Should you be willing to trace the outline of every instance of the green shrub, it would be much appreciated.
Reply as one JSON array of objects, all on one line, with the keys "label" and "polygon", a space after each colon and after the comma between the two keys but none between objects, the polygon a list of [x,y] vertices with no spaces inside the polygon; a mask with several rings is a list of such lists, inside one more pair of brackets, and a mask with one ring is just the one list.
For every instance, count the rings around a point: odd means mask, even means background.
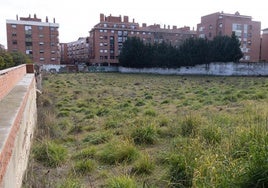
[{"label": "green shrub", "polygon": [[119,143],[117,142],[111,142],[109,143],[98,153],[97,154],[100,161],[106,164],[112,164],[126,162],[131,162],[135,160],[136,160],[139,155],[137,148],[127,141],[124,141]]},{"label": "green shrub", "polygon": [[81,188],[83,187],[81,183],[80,184],[79,180],[71,178],[67,178],[65,179],[64,179],[60,185],[56,186],[58,188]]},{"label": "green shrub", "polygon": [[155,117],[157,114],[155,110],[151,109],[149,109],[145,110],[145,114],[144,112],[145,115]]},{"label": "green shrub", "polygon": [[197,134],[199,127],[201,123],[201,119],[197,116],[190,115],[186,115],[184,119],[181,126],[181,132],[182,136],[195,136]]},{"label": "green shrub", "polygon": [[184,157],[180,155],[175,155],[169,160],[170,165],[168,173],[170,184],[169,182],[170,186],[169,187],[179,188],[186,187],[190,187],[192,186],[194,167],[187,163],[187,159]]},{"label": "green shrub", "polygon": [[125,176],[114,177],[109,179],[107,185],[107,187],[112,188],[137,188],[137,184],[136,183],[131,177],[127,176],[123,175]]},{"label": "green shrub", "polygon": [[131,136],[133,139],[135,144],[152,144],[156,143],[158,136],[157,131],[154,125],[149,125],[147,126],[143,125],[140,127],[138,127],[133,130],[131,134]]},{"label": "green shrub", "polygon": [[117,128],[121,126],[117,121],[111,120],[109,121],[107,121],[104,125],[105,129],[112,129]]},{"label": "green shrub", "polygon": [[72,157],[75,159],[81,160],[82,159],[89,159],[94,157],[96,153],[96,148],[94,147],[89,147],[91,148],[86,148],[82,150],[77,153],[74,153],[76,154]]},{"label": "green shrub", "polygon": [[89,159],[85,160],[81,160],[76,162],[74,166],[74,169],[75,173],[82,175],[84,175],[91,172],[95,169],[96,165],[95,161],[91,160],[92,159]]},{"label": "green shrub", "polygon": [[91,133],[93,134],[89,134],[85,139],[84,137],[83,142],[86,142],[97,145],[97,144],[101,144],[106,142],[110,139],[111,135],[107,133]]},{"label": "green shrub", "polygon": [[53,142],[44,141],[43,143],[36,145],[33,149],[34,158],[39,162],[40,162],[44,165],[50,167],[56,167],[61,165],[66,161],[67,157],[67,151],[64,147]]},{"label": "green shrub", "polygon": [[155,167],[154,162],[150,157],[148,154],[147,155],[143,155],[135,162],[134,166],[131,171],[135,174],[151,174]]},{"label": "green shrub", "polygon": [[211,144],[215,144],[220,143],[221,139],[221,133],[219,129],[220,128],[214,127],[209,127],[202,130],[202,135],[206,142],[206,143]]}]

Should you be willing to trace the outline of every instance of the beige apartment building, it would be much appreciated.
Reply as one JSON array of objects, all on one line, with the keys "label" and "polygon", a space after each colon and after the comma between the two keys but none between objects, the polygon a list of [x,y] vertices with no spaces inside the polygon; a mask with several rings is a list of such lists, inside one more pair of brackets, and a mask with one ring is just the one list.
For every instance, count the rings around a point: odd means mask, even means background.
[{"label": "beige apartment building", "polygon": [[250,62],[258,62],[260,59],[260,55],[261,23],[258,21],[253,21],[251,16],[240,15],[237,11],[235,14],[224,13],[222,12],[218,12],[201,17],[201,22],[197,26],[197,37],[206,38],[211,41],[215,36],[222,35],[226,35],[231,36],[233,32],[237,36],[241,43],[241,50],[244,55],[241,61]]},{"label": "beige apartment building", "polygon": [[35,13],[33,18],[30,14],[29,17],[20,17],[20,19],[16,18],[16,20],[6,20],[7,38],[7,48],[9,52],[18,51],[26,54],[32,59],[34,63],[41,64],[60,64],[59,41],[59,33],[58,29],[60,24],[55,23],[55,19],[53,19],[53,22],[49,22],[47,16],[45,22],[42,22],[42,20],[36,17]]},{"label": "beige apartment building", "polygon": [[118,58],[122,48],[124,41],[129,37],[137,37],[146,43],[160,43],[165,42],[174,46],[178,46],[186,39],[192,37],[196,37],[196,32],[190,29],[189,27],[177,28],[177,26],[165,26],[161,29],[160,25],[156,24],[148,26],[144,23],[141,27],[134,19],[130,21],[128,16],[111,16],[113,15],[105,16],[104,14],[100,14],[100,22],[94,26],[94,27],[90,32],[90,58],[90,63],[94,65],[94,64],[103,65],[118,65]]}]

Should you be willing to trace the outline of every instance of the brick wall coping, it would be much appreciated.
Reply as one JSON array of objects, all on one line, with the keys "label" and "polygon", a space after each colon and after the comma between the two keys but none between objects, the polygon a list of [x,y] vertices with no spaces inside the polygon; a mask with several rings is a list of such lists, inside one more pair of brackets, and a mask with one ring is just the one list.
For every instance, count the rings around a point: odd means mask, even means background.
[{"label": "brick wall coping", "polygon": [[21,65],[14,67],[2,70],[0,70],[0,102],[13,88],[22,78],[26,73],[26,64],[22,64],[24,65]]},{"label": "brick wall coping", "polygon": [[21,122],[25,106],[27,102],[29,94],[30,89],[35,86],[35,78],[34,74],[26,74],[6,96],[0,102],[0,184],[2,180],[7,168],[7,166],[11,157],[13,149],[16,136],[19,129],[19,126]]}]

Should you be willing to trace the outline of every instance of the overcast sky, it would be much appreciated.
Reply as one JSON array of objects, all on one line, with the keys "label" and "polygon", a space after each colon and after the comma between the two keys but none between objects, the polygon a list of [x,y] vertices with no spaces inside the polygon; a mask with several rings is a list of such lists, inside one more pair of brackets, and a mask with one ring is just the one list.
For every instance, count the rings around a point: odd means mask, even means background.
[{"label": "overcast sky", "polygon": [[141,25],[143,23],[147,23],[147,25],[155,24],[159,24],[163,27],[164,24],[172,26],[175,25],[179,27],[188,26],[196,29],[196,25],[200,22],[202,16],[216,12],[235,13],[237,10],[242,15],[252,16],[254,21],[261,21],[261,29],[268,28],[268,14],[266,5],[267,1],[261,0],[256,0],[252,1],[246,0],[161,0],[163,1],[155,0],[97,0],[93,1],[87,0],[77,0],[73,1],[67,0],[0,0],[0,43],[6,45],[6,20],[11,19],[15,20],[17,15],[20,17],[28,17],[30,13],[33,18],[34,13],[45,22],[46,15],[51,23],[54,17],[60,25],[59,30],[59,36],[60,42],[71,42],[76,40],[80,37],[88,36],[91,28],[99,22],[99,16],[101,12],[107,16],[111,14],[114,16],[129,16],[129,20],[135,19],[135,21]]}]

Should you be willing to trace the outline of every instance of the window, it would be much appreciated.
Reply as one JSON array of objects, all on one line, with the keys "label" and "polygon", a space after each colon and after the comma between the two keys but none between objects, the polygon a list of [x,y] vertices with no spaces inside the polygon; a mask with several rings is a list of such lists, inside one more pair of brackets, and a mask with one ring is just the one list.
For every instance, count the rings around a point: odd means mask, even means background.
[{"label": "window", "polygon": [[209,36],[211,39],[212,35],[211,32],[209,32]]},{"label": "window", "polygon": [[103,39],[103,36],[98,37],[101,39]]},{"label": "window", "polygon": [[100,43],[100,46],[103,46],[103,43]]},{"label": "window", "polygon": [[32,54],[32,50],[26,50],[26,53],[27,55]]},{"label": "window", "polygon": [[123,42],[123,38],[122,37],[118,37],[118,42]]},{"label": "window", "polygon": [[32,46],[32,42],[25,42],[26,48],[28,46]]},{"label": "window", "polygon": [[52,55],[53,54],[57,53],[55,51],[51,51]]},{"label": "window", "polygon": [[114,30],[111,30],[111,33],[114,33]]},{"label": "window", "polygon": [[18,26],[16,24],[12,24],[11,26],[12,28],[16,28]]},{"label": "window", "polygon": [[243,28],[242,24],[234,24],[236,23],[232,24],[232,31],[242,30]]},{"label": "window", "polygon": [[27,25],[25,27],[25,31],[33,30],[32,29],[32,27]]},{"label": "window", "polygon": [[44,45],[44,42],[39,42],[40,47],[41,46]]},{"label": "window", "polygon": [[39,31],[40,30],[43,30],[43,26],[38,26]]},{"label": "window", "polygon": [[107,53],[109,51],[105,49],[104,52],[105,53]]},{"label": "window", "polygon": [[102,28],[101,30],[100,28],[100,32],[103,32]]},{"label": "window", "polygon": [[55,61],[57,59],[53,57],[52,56],[51,61]]},{"label": "window", "polygon": [[122,31],[118,31],[118,36],[122,36]]},{"label": "window", "polygon": [[15,31],[14,33],[13,31],[12,36],[12,37],[16,37],[17,36]]},{"label": "window", "polygon": [[124,31],[123,34],[125,36],[127,36],[128,32],[129,31]]},{"label": "window", "polygon": [[110,57],[110,59],[114,59],[115,58],[112,54]]},{"label": "window", "polygon": [[213,29],[212,28],[212,25],[209,25],[209,30]]},{"label": "window", "polygon": [[41,56],[40,61],[44,61],[46,59],[42,57]]},{"label": "window", "polygon": [[122,28],[125,28],[125,25],[122,25]]},{"label": "window", "polygon": [[56,29],[54,27],[50,27],[50,30],[53,31]]},{"label": "window", "polygon": [[104,36],[104,39],[107,40],[109,38],[106,36]]},{"label": "window", "polygon": [[106,28],[104,31],[105,32],[107,32]]},{"label": "window", "polygon": [[244,24],[244,33],[247,33],[248,29],[248,25],[246,24]]},{"label": "window", "polygon": [[114,24],[114,28],[118,27],[117,26],[117,24]]},{"label": "window", "polygon": [[103,53],[103,51],[104,50],[100,49],[100,53]]},{"label": "window", "polygon": [[17,40],[13,40],[12,43],[13,45],[17,45]]},{"label": "window", "polygon": [[43,38],[44,36],[45,35],[41,34],[40,33],[39,38]]},{"label": "window", "polygon": [[103,24],[104,27],[108,27],[107,26],[106,22],[105,24]]},{"label": "window", "polygon": [[40,50],[39,52],[40,54],[44,54],[44,50]]},{"label": "window", "polygon": [[222,28],[223,26],[222,22],[221,24],[220,22],[219,27]]}]

